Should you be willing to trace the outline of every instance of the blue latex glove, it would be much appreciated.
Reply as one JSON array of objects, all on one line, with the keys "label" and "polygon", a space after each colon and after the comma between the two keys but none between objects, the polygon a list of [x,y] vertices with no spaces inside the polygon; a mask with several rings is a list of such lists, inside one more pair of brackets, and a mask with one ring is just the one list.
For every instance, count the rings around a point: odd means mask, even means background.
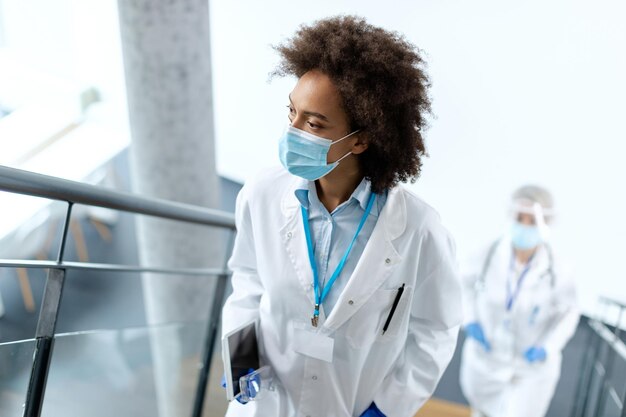
[{"label": "blue latex glove", "polygon": [[472,322],[465,326],[465,332],[467,336],[474,339],[478,342],[484,347],[485,351],[490,352],[491,348],[490,343],[486,339],[481,325],[477,322]]},{"label": "blue latex glove", "polygon": [[378,408],[375,404],[376,403],[372,403],[369,408],[362,413],[360,417],[386,417]]},{"label": "blue latex glove", "polygon": [[534,346],[527,349],[524,354],[525,359],[530,363],[533,363],[539,361],[543,361],[546,359],[547,355],[546,350],[542,347],[541,347]]},{"label": "blue latex glove", "polygon": [[[226,383],[226,378],[225,374],[223,374],[221,380],[220,385],[221,383],[222,388],[226,388],[227,384]],[[235,398],[239,403],[243,404],[247,404],[247,401],[242,400],[240,395]],[[241,375],[240,377],[251,373],[255,371],[254,369],[250,368],[247,373]],[[256,396],[256,392],[254,396],[253,394],[252,397]]]}]

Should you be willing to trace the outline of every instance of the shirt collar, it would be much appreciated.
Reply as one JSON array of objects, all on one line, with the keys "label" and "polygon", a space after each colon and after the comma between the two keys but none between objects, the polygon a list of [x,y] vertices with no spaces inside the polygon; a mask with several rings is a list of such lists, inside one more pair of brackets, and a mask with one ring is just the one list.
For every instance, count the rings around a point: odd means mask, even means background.
[{"label": "shirt collar", "polygon": [[[308,210],[311,204],[321,204],[317,196],[316,186],[314,181],[309,181],[306,188],[302,187],[295,190],[294,194],[303,207]],[[365,212],[371,193],[371,182],[363,178],[348,200],[348,202],[355,200]],[[380,208],[377,200],[376,204],[373,204],[370,215],[371,213],[377,217],[379,214]],[[379,200],[380,195],[376,198]]]}]

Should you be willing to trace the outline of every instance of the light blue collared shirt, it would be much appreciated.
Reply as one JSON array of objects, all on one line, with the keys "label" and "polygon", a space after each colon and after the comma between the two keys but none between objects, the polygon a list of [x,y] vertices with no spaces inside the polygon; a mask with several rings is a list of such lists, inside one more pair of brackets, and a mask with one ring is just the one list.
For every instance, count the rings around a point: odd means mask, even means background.
[{"label": "light blue collared shirt", "polygon": [[[318,197],[315,182],[310,180],[307,189],[296,189],[295,195],[302,206],[308,209],[311,234],[318,271],[321,290],[332,275],[348,247],[364,214],[371,192],[371,183],[364,178],[347,201],[338,206],[333,212],[329,213]],[[387,197],[386,192],[377,196],[370,213],[354,244],[343,270],[335,282],[331,290],[321,306],[326,316],[330,314],[354,270],[374,229],[378,217],[386,201]]]}]

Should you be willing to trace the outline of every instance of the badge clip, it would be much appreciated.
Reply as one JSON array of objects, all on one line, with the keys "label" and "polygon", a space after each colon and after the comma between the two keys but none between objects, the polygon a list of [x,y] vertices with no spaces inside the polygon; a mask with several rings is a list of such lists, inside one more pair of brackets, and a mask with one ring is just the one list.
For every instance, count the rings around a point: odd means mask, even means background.
[{"label": "badge clip", "polygon": [[313,316],[311,319],[311,323],[313,327],[317,327],[318,326],[319,312],[319,304],[316,304]]}]

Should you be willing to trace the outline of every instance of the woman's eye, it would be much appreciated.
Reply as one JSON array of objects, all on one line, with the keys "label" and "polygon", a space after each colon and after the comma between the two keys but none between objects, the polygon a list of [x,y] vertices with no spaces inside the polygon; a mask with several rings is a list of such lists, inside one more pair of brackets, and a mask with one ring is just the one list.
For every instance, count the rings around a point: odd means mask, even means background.
[{"label": "woman's eye", "polygon": [[288,110],[289,114],[293,114],[295,113],[295,109],[290,105],[285,106],[289,109]]},{"label": "woman's eye", "polygon": [[322,127],[319,125],[315,124],[311,122],[307,122],[308,126],[313,129],[316,129]]}]

